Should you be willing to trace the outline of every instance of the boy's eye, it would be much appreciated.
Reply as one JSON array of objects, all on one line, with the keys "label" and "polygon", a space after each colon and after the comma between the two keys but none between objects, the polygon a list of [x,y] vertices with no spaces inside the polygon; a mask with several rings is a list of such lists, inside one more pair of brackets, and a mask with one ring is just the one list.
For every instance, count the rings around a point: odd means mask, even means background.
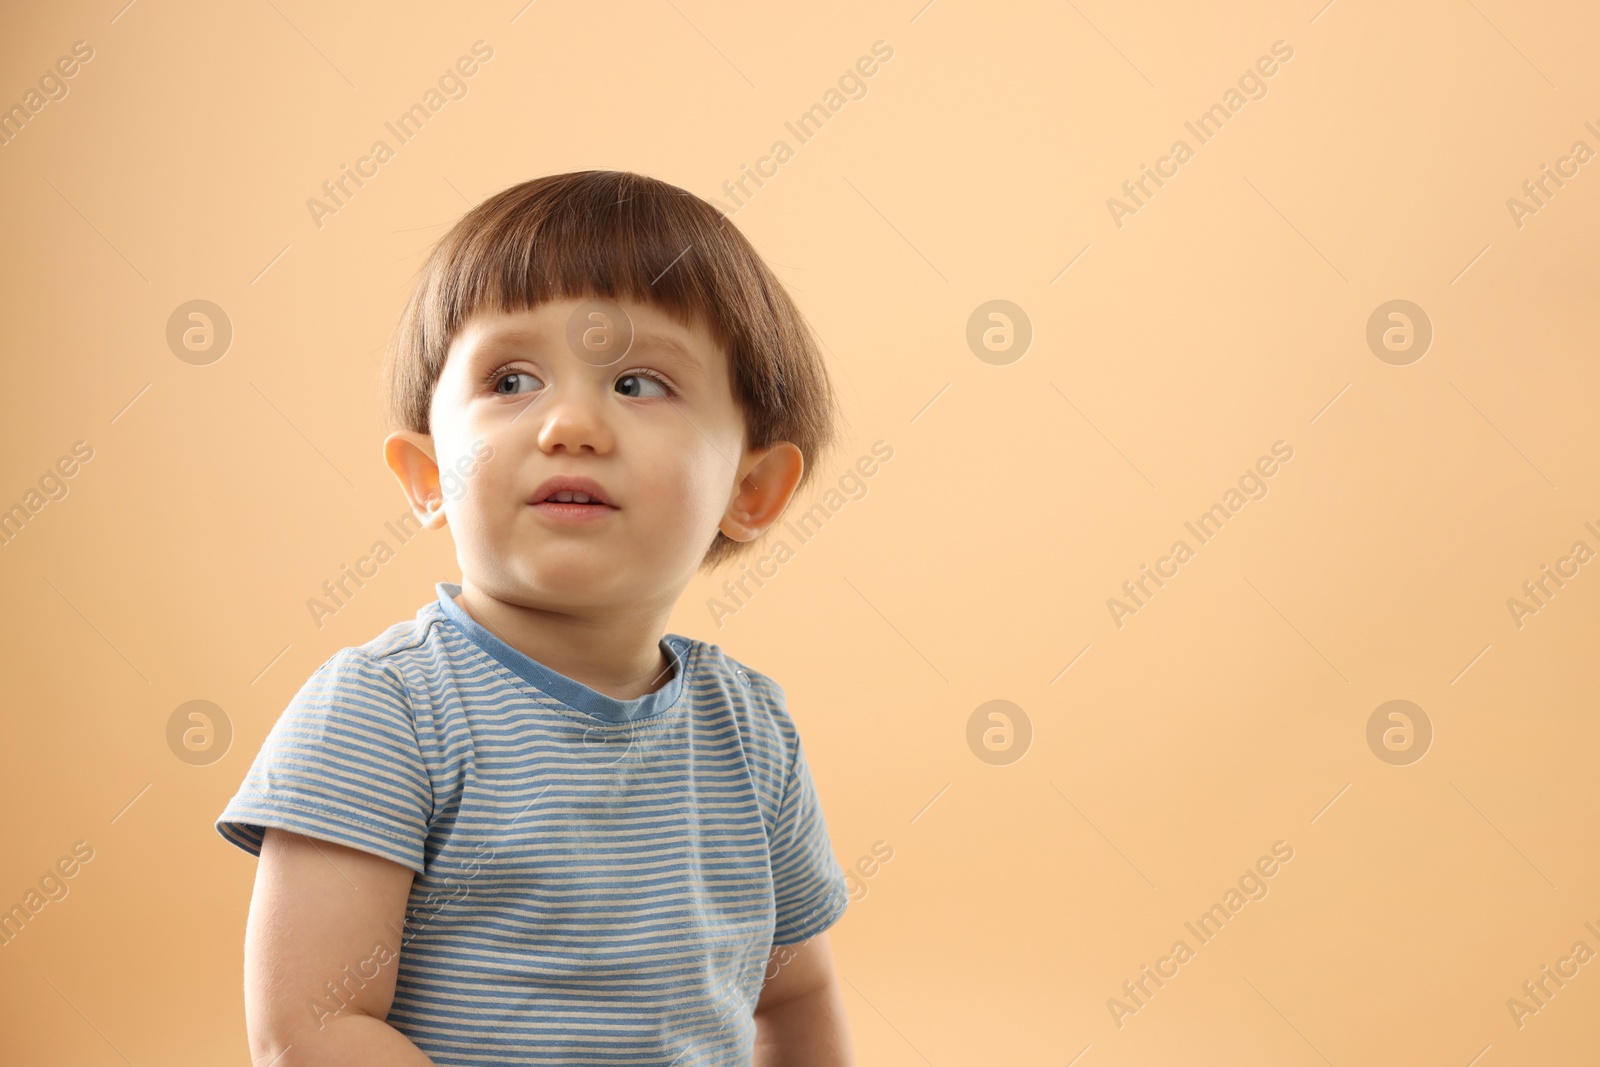
[{"label": "boy's eye", "polygon": [[[665,380],[652,372],[642,370],[623,375],[617,379],[617,387],[626,396],[644,399],[667,398],[674,395],[674,390]],[[518,395],[534,391],[543,384],[535,375],[522,371],[508,370],[501,368],[491,373],[487,379],[490,389],[498,395]],[[647,392],[652,389],[658,392]]]},{"label": "boy's eye", "polygon": [[[660,390],[659,397],[671,396],[671,390],[661,379],[646,373],[632,373],[618,379],[618,387],[631,397],[639,397],[639,389],[651,387]],[[644,398],[650,398],[647,394]]]},{"label": "boy's eye", "polygon": [[[494,384],[494,390],[504,395],[513,395],[527,391],[517,386],[519,378],[529,383],[539,381],[534,376],[523,372],[512,372],[499,377]],[[503,388],[508,381],[514,384],[510,390]]]}]

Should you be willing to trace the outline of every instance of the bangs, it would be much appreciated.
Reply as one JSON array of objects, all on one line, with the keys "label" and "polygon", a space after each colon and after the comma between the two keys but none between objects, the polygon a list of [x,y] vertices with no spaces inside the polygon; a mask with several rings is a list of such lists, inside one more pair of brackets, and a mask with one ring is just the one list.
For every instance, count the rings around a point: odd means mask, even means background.
[{"label": "bangs", "polygon": [[677,187],[628,172],[585,171],[508,189],[470,210],[440,242],[428,260],[401,321],[399,343],[430,384],[428,400],[410,395],[390,419],[420,432],[429,432],[427,407],[454,335],[480,311],[515,313],[555,300],[593,298],[652,304],[689,329],[698,319],[737,365],[737,353],[762,350],[778,339],[759,313],[764,309],[763,286],[750,284],[767,270],[751,248],[714,206]]}]

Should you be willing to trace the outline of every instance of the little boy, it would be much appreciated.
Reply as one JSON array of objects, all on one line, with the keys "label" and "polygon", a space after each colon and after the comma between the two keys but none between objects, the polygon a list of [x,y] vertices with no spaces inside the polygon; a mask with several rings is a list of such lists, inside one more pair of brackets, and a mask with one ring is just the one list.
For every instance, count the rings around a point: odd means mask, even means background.
[{"label": "little boy", "polygon": [[245,939],[245,1007],[255,1065],[850,1065],[848,1028],[824,932],[843,914],[848,892],[782,687],[706,642],[662,631],[677,599],[699,569],[731,558],[775,523],[835,436],[836,400],[813,337],[777,279],[715,207],[675,186],[627,172],[582,171],[507,188],[472,210],[442,239],[422,269],[391,346],[384,377],[392,424],[384,455],[426,529],[452,528],[462,582],[437,584],[437,598],[365,644],[333,653],[294,696],[215,825],[225,839],[260,858]]}]

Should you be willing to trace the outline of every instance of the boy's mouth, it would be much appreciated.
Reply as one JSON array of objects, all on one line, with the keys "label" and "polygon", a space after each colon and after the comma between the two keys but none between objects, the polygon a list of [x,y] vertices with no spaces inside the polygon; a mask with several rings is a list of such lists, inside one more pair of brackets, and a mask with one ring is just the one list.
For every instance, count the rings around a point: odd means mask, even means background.
[{"label": "boy's mouth", "polygon": [[600,519],[620,510],[612,501],[605,489],[592,479],[576,476],[558,475],[544,481],[528,501],[536,512],[558,521],[579,521]]},{"label": "boy's mouth", "polygon": [[543,482],[530,499],[529,503],[536,506],[559,505],[617,510],[617,506],[601,485],[590,478],[561,475],[552,477]]},{"label": "boy's mouth", "polygon": [[616,507],[598,503],[584,503],[551,499],[531,505],[535,511],[553,518],[582,520],[601,518],[619,511]]}]

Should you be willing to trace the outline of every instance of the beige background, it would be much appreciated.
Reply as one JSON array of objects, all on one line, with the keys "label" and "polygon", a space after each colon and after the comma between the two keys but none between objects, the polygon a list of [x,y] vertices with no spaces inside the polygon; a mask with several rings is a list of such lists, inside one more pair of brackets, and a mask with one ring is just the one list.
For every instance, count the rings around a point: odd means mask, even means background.
[{"label": "beige background", "polygon": [[[1581,942],[1600,952],[1595,755],[1600,564],[1589,563],[1519,629],[1506,602],[1600,525],[1595,343],[1600,162],[1590,162],[1519,228],[1506,202],[1600,123],[1595,10],[1577,2],[1029,4],[620,4],[330,5],[287,0],[231,5],[110,2],[11,9],[0,27],[0,103],[16,102],[80,39],[95,55],[0,153],[7,355],[0,507],[11,508],[81,439],[94,455],[0,552],[7,668],[0,907],[17,903],[77,840],[95,855],[0,954],[0,1059],[9,1064],[245,1064],[241,942],[255,865],[211,826],[287,699],[326,656],[409,616],[458,572],[447,536],[411,541],[320,631],[304,604],[406,509],[381,459],[375,384],[379,354],[422,253],[472,202],[535,175],[594,166],[648,172],[714,200],[880,39],[895,55],[735,216],[815,324],[849,411],[848,439],[805,506],[881,439],[895,454],[739,614],[716,625],[706,607],[727,574],[697,579],[671,622],[784,683],[806,740],[840,862],[894,848],[832,935],[862,1064],[1552,1065],[1594,1062],[1600,1038],[1600,962],[1590,961],[1519,1028],[1506,1002]],[[320,230],[305,204],[480,39],[495,57]],[[180,361],[164,339],[169,315],[194,298],[216,302],[235,330],[226,356],[204,367]],[[1368,316],[1394,298],[1416,302],[1435,329],[1423,359],[1392,366],[1366,346]],[[1367,746],[1367,719],[1388,699],[1415,701],[1435,730],[1424,758],[1391,766]],[[236,734],[217,762],[189,766],[166,743],[173,709],[198,698],[222,707]],[[1022,359],[993,366],[966,345],[968,317],[992,298],[1022,307],[1035,333]],[[967,746],[968,718],[997,698],[1020,706],[1034,733],[1023,759],[993,766]],[[1208,545],[1184,530],[1280,439],[1295,455]],[[1209,945],[1184,930],[1279,840],[1295,853]],[[1278,40],[1295,53],[1207,145],[1184,130]],[[1182,537],[1196,556],[1120,629],[1105,602]],[[1183,136],[1196,154],[1120,229],[1105,202]],[[1121,1027],[1106,1002],[1183,937],[1195,955]]]}]

